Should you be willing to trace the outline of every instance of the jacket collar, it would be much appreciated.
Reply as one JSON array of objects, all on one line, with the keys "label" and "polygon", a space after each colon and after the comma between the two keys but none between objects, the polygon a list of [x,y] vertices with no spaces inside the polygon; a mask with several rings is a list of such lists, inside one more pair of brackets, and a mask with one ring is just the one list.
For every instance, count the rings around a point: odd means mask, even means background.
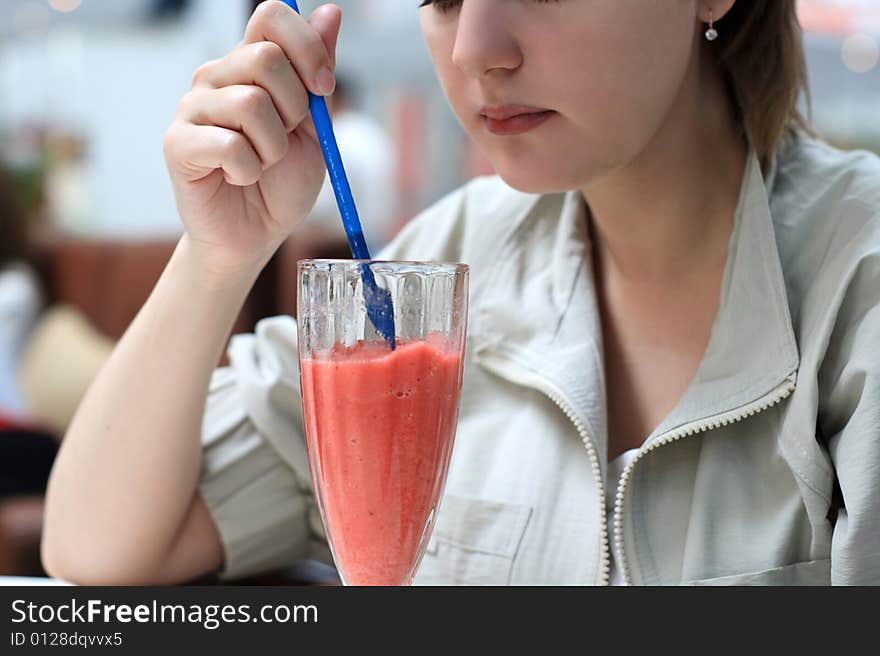
[{"label": "jacket collar", "polygon": [[[586,205],[579,191],[540,196],[505,239],[475,312],[472,336],[475,360],[514,382],[541,388],[564,400],[588,430],[604,463],[607,458],[606,410],[601,326],[594,280]],[[678,403],[645,442],[650,442],[673,430],[739,408],[769,393],[797,371],[799,359],[769,205],[769,193],[775,178],[775,159],[765,183],[754,149],[750,149],[742,184],[722,282],[720,303],[706,350],[695,375]]]}]

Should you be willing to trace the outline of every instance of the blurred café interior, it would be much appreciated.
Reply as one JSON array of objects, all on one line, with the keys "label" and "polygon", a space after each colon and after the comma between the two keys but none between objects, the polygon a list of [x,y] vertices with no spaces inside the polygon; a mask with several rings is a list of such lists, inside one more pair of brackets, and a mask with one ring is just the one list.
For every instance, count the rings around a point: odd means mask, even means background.
[{"label": "blurred caf\u00e9 interior", "polygon": [[[51,460],[85,388],[149,293],[182,231],[163,160],[162,137],[197,66],[225,54],[237,43],[255,1],[239,0],[5,0],[0,3],[0,298],[0,576],[45,576],[38,559],[43,495]],[[438,85],[420,33],[416,3],[397,0],[335,0],[345,13],[337,58],[340,97],[334,111],[340,146],[374,254],[419,210],[473,176],[492,170],[461,131]],[[800,19],[805,30],[814,123],[821,135],[838,146],[880,151],[880,0],[799,0]],[[330,190],[326,187],[311,218],[262,273],[238,319],[235,331],[249,331],[261,317],[294,312],[294,264],[302,257],[345,257],[348,252]],[[301,2],[305,12],[318,3]]]}]

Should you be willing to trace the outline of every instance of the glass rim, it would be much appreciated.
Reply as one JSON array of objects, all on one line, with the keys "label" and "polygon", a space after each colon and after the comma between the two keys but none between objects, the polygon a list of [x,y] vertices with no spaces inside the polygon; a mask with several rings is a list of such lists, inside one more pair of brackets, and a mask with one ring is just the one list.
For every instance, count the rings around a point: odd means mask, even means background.
[{"label": "glass rim", "polygon": [[463,263],[420,260],[398,260],[376,259],[354,259],[332,258],[304,258],[297,261],[297,269],[301,270],[306,267],[314,265],[338,265],[347,266],[368,264],[371,265],[382,264],[393,265],[401,265],[409,267],[443,269],[450,269],[460,273],[464,273],[469,272],[470,266]]}]

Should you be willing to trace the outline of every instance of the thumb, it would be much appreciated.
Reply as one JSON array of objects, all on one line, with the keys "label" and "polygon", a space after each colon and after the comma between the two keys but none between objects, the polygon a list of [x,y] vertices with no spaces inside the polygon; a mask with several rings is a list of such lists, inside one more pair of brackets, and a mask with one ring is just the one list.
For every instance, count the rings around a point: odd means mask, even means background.
[{"label": "thumb", "polygon": [[342,19],[342,12],[341,8],[333,4],[326,4],[320,6],[314,10],[308,19],[309,24],[319,33],[324,44],[330,59],[331,66],[335,71],[336,57],[336,47]]}]

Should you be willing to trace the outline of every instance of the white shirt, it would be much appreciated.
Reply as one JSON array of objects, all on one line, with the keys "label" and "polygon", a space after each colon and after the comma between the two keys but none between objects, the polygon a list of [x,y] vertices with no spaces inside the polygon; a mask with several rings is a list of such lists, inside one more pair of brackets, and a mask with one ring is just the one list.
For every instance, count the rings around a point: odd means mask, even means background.
[{"label": "white shirt", "polygon": [[[843,153],[803,135],[781,148],[765,178],[754,150],[746,168],[713,332],[697,372],[677,404],[647,438],[622,494],[620,525],[609,542],[619,541],[631,585],[763,585],[880,583],[880,494],[880,293],[876,279],[880,256],[880,158],[865,152]],[[458,426],[443,500],[415,584],[566,585],[605,584],[610,550],[601,540],[606,500],[602,473],[608,438],[599,308],[593,277],[585,200],[579,192],[533,195],[513,191],[497,178],[483,178],[450,195],[409,223],[382,254],[382,258],[464,262],[471,264],[468,339]],[[229,348],[230,366],[215,372],[206,406],[200,491],[221,535],[226,558],[221,577],[231,579],[312,557],[331,562],[312,487],[299,396],[296,324],[290,316],[262,320],[253,335],[236,335]]]}]

